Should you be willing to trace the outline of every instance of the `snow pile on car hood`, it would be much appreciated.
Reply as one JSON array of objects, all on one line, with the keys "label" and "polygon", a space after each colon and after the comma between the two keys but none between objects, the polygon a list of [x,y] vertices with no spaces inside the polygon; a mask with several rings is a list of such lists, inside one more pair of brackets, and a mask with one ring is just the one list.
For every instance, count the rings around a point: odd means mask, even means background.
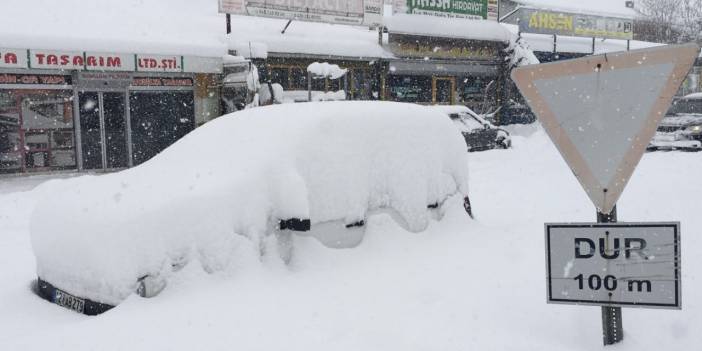
[{"label": "snow pile on car hood", "polygon": [[254,261],[259,259],[261,244],[275,229],[279,220],[292,218],[311,219],[312,224],[335,220],[353,223],[363,219],[368,212],[378,208],[391,207],[399,213],[410,231],[424,231],[430,219],[427,205],[441,202],[453,194],[468,194],[465,143],[445,114],[421,106],[386,102],[327,102],[279,105],[241,111],[217,119],[194,131],[149,161],[137,167],[117,173],[51,181],[41,186],[52,196],[39,203],[32,216],[31,236],[39,277],[70,293],[104,303],[117,304],[133,292],[139,277],[164,275],[183,260],[198,260],[206,271],[216,271],[239,264],[243,255]]}]

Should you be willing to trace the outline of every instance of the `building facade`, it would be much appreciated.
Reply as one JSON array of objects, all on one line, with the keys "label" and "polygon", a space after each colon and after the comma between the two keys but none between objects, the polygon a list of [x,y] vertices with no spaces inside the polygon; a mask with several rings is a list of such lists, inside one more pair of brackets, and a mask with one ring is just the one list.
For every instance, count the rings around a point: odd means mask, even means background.
[{"label": "building facade", "polygon": [[101,171],[125,168],[143,163],[206,120],[218,115],[218,102],[211,95],[210,83],[221,69],[221,58],[150,54],[101,53],[29,49],[0,49],[0,151],[0,174],[22,174],[52,171]]}]

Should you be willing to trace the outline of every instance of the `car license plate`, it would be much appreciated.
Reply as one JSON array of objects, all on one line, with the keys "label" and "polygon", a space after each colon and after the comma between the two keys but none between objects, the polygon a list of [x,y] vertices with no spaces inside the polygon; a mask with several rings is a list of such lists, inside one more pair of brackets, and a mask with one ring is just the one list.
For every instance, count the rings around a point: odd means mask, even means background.
[{"label": "car license plate", "polygon": [[60,306],[65,307],[80,313],[84,313],[85,300],[72,295],[58,289],[55,289],[55,292],[53,302]]}]

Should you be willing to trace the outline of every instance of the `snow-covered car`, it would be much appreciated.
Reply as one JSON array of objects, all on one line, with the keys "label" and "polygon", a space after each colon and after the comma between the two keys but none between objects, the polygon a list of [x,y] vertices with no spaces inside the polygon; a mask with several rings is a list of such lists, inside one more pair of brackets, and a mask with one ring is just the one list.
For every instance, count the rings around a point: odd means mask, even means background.
[{"label": "snow-covered car", "polygon": [[386,102],[315,102],[277,105],[239,111],[219,118],[195,130],[144,164],[116,173],[49,181],[41,186],[53,196],[38,204],[31,217],[31,240],[37,264],[37,294],[52,302],[89,315],[99,314],[115,306],[134,293],[147,297],[155,296],[164,288],[169,277],[186,265],[197,262],[207,273],[235,268],[244,260],[259,262],[262,256],[289,261],[293,252],[295,233],[312,236],[331,247],[352,247],[361,241],[369,218],[379,213],[389,214],[398,224],[411,232],[424,231],[432,218],[440,219],[447,203],[461,203],[470,215],[464,142],[451,122],[436,110],[420,105]]},{"label": "snow-covered car", "polygon": [[702,150],[702,93],[697,93],[688,95],[674,101],[666,115],[658,126],[656,133],[648,146],[648,150],[674,150],[697,151]]},{"label": "snow-covered car", "polygon": [[462,105],[438,105],[432,107],[439,110],[448,116],[464,137],[468,151],[477,151],[493,149],[497,148],[506,149],[511,147],[511,137],[507,131],[497,127],[467,107]]}]

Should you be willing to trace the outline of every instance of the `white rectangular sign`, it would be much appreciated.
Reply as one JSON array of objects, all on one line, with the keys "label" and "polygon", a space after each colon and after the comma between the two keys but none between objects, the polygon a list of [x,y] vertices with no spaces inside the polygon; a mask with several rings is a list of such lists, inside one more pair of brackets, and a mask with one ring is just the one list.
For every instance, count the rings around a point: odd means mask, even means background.
[{"label": "white rectangular sign", "polygon": [[29,50],[30,68],[50,69],[79,70],[84,68],[84,53],[79,51],[67,51],[45,50]]},{"label": "white rectangular sign", "polygon": [[382,24],[384,4],[382,0],[332,0],[328,1],[308,0],[219,0],[219,12],[224,13],[288,19],[304,21],[344,24],[376,26]]},{"label": "white rectangular sign", "polygon": [[137,64],[136,71],[143,72],[183,72],[182,61],[182,56],[147,55],[137,54],[136,57]]},{"label": "white rectangular sign", "polygon": [[27,68],[28,61],[27,56],[27,49],[10,49],[0,48],[0,68]]},{"label": "white rectangular sign", "polygon": [[579,223],[577,224],[546,224],[547,299],[549,303],[584,304],[611,306],[646,307],[681,309],[680,223]]},{"label": "white rectangular sign", "polygon": [[100,53],[92,52],[85,52],[85,69],[89,71],[135,71],[135,58],[133,54]]}]

